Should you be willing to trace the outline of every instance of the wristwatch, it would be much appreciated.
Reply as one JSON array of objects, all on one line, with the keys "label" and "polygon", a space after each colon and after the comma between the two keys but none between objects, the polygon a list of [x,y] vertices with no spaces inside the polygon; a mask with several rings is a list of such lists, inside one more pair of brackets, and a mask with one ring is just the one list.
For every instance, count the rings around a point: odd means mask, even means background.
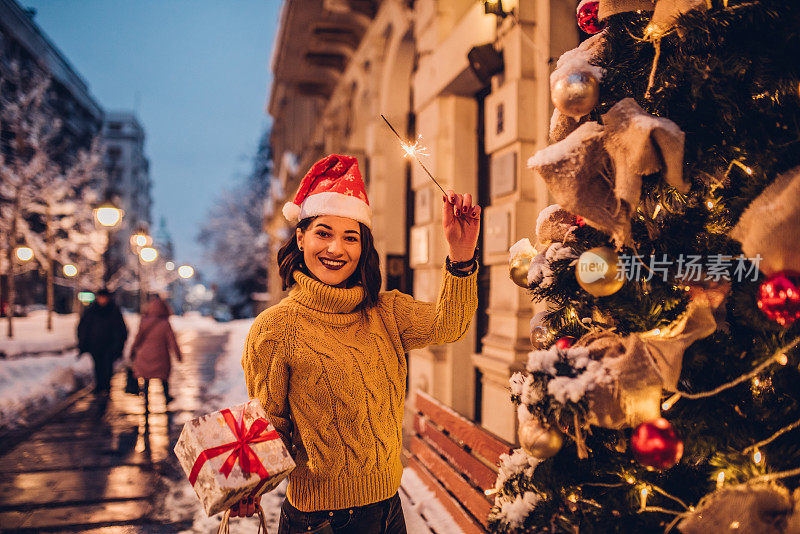
[{"label": "wristwatch", "polygon": [[446,258],[446,269],[453,275],[459,277],[466,277],[472,275],[477,269],[478,265],[474,256],[468,260],[457,262],[450,261],[449,255]]}]

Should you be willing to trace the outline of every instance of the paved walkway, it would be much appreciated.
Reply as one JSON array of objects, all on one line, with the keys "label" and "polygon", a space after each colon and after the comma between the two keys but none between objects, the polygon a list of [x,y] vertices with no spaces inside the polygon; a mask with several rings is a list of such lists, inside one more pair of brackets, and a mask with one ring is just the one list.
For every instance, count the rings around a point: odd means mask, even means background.
[{"label": "paved walkway", "polygon": [[[153,381],[150,390],[150,414],[145,414],[143,399],[123,393],[125,373],[119,373],[113,378],[111,398],[106,407],[89,393],[82,394],[67,408],[46,422],[23,440],[0,451],[0,530],[7,532],[171,533],[190,528],[190,522],[170,523],[160,519],[159,505],[166,481],[185,477],[172,456],[172,449],[184,422],[189,418],[186,413],[167,411],[160,383]],[[223,347],[227,336],[184,332],[177,336],[185,357],[183,364],[175,365],[170,383],[171,391],[181,409],[202,412],[203,387],[213,379],[215,362]]]}]

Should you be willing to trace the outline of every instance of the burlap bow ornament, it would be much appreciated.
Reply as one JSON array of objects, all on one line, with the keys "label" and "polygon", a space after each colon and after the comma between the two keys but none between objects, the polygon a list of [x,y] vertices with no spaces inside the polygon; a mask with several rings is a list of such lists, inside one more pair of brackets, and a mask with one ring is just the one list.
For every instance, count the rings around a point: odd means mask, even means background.
[{"label": "burlap bow ornament", "polygon": [[756,483],[724,487],[703,498],[693,510],[686,513],[677,528],[684,534],[703,534],[727,532],[734,532],[766,534],[800,534],[800,489],[791,494],[784,486],[774,483]]},{"label": "burlap bow ornament", "polygon": [[607,385],[597,387],[589,393],[589,424],[615,429],[630,427],[660,417],[660,408],[662,389],[675,392],[680,376],[684,351],[695,341],[715,332],[716,326],[708,301],[690,301],[685,313],[676,321],[661,330],[634,334],[623,337],[609,331],[589,333],[577,341],[574,346],[588,348],[592,358],[602,360],[603,365],[616,378]]},{"label": "burlap bow ornament", "polygon": [[563,140],[540,151],[528,160],[528,167],[534,169],[542,176],[555,200],[565,209],[584,218],[588,224],[611,235],[619,248],[629,239],[631,217],[639,202],[643,176],[661,172],[668,185],[684,193],[689,192],[690,184],[683,177],[682,168],[684,149],[684,134],[674,122],[647,114],[632,98],[626,98],[616,104],[603,117],[603,125],[593,122],[584,123]]},{"label": "burlap bow ornament", "polygon": [[741,242],[744,255],[753,258],[760,254],[762,258],[759,269],[768,275],[787,270],[800,270],[800,214],[800,167],[796,167],[779,176],[750,204],[731,233],[731,237]]},{"label": "burlap bow ornament", "polygon": [[598,11],[598,19],[602,20],[608,17],[619,13],[635,11],[654,12],[648,27],[652,26],[658,28],[660,32],[665,32],[671,27],[678,15],[693,9],[706,7],[706,0],[599,0]]}]

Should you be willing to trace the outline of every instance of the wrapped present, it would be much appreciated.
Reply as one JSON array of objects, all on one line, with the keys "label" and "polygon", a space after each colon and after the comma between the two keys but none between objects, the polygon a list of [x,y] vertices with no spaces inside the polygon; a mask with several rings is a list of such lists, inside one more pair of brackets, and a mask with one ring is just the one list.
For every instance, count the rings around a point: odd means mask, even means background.
[{"label": "wrapped present", "polygon": [[209,516],[228,509],[245,497],[256,496],[274,489],[296,466],[279,435],[267,418],[266,412],[258,400],[253,399],[246,403],[202,416],[185,424],[174,451]]}]

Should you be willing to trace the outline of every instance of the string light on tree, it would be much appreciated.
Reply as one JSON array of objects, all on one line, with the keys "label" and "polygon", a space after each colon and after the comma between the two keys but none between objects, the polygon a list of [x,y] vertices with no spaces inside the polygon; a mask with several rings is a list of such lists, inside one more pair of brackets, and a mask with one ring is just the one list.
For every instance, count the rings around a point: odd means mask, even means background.
[{"label": "string light on tree", "polygon": [[67,264],[63,266],[62,270],[64,275],[68,277],[73,277],[77,275],[78,271],[77,267],[75,265],[71,264]]}]

